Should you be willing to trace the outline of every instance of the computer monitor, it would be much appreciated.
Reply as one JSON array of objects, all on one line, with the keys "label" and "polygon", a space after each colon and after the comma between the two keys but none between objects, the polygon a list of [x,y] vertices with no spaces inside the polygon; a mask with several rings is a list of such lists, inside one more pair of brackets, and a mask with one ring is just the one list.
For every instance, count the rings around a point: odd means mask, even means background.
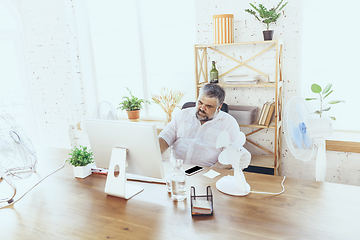
[{"label": "computer monitor", "polygon": [[[106,194],[128,199],[135,195],[144,189],[137,184],[127,182],[126,173],[131,173],[154,178],[164,178],[164,171],[160,148],[155,124],[142,123],[138,122],[127,122],[93,119],[87,119],[84,122],[94,156],[95,164],[100,168],[107,168],[108,172],[105,190]],[[119,170],[119,175],[116,176],[115,170]]]}]

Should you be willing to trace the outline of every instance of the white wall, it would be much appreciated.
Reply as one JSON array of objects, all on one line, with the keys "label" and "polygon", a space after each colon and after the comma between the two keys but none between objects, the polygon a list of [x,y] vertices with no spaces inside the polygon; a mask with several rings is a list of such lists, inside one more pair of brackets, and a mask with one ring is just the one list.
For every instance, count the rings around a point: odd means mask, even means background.
[{"label": "white wall", "polygon": [[19,1],[11,0],[20,13],[23,22],[24,30],[24,50],[28,69],[29,83],[35,111],[39,132],[40,144],[52,146],[71,148],[68,133],[69,124],[73,124],[81,119],[84,113],[83,89],[81,75],[79,68],[78,61],[75,24],[71,0],[58,0],[54,1],[40,0]]},{"label": "white wall", "polygon": [[[248,0],[229,0],[225,1],[217,0],[196,0],[197,27],[197,43],[212,44],[212,16],[218,14],[234,14],[235,28],[235,42],[262,41],[262,32],[265,28],[252,16],[243,10],[251,7]],[[284,105],[292,97],[297,94],[300,84],[301,41],[302,34],[301,30],[302,12],[302,1],[290,1],[284,10],[284,15],[281,16],[276,24],[271,27],[274,31],[274,39],[280,38],[284,40],[284,70],[283,74],[284,82]],[[325,180],[329,182],[343,183],[355,185],[360,185],[360,154],[353,153],[333,152],[327,151],[328,166]],[[294,158],[287,147],[284,136],[282,136],[282,140],[281,175],[285,175],[291,177],[306,179],[315,179],[315,160],[305,163]],[[236,103],[239,104],[244,103],[256,106],[261,106],[261,95],[265,94],[270,97],[268,90],[260,89],[251,90],[249,89],[226,89],[227,95],[226,102],[232,104]],[[270,150],[273,146],[273,130],[267,130],[258,133],[251,139]],[[265,0],[261,2],[270,9],[280,1],[276,0]],[[247,145],[247,149],[256,151],[251,145]],[[242,131],[249,132],[250,129],[243,128]],[[259,56],[265,61],[267,57]],[[250,97],[248,98],[249,91],[251,91]]]},{"label": "white wall", "polygon": [[[74,17],[72,4],[72,0],[31,0],[23,1],[11,0],[19,11],[23,21],[25,36],[25,51],[31,92],[35,106],[38,126],[40,130],[41,141],[44,145],[70,148],[70,144],[68,132],[69,125],[73,125],[85,116],[83,84],[81,68],[78,63],[79,58]],[[242,41],[253,41],[262,40],[262,25],[255,21],[253,17],[246,13],[243,9],[250,8],[249,1],[239,0],[196,0],[197,26],[197,43],[212,43],[212,15],[224,13],[233,13],[235,17],[235,42]],[[299,84],[299,75],[301,27],[301,1],[290,1],[285,10],[285,16],[282,16],[274,27],[275,33],[274,37],[283,39],[285,44],[284,53],[284,104],[297,92]],[[326,181],[360,185],[360,154],[349,153],[327,152],[328,166]],[[287,148],[284,137],[283,140],[281,175],[306,179],[314,179],[314,161],[305,164],[293,158]],[[271,138],[267,138],[269,134],[258,134],[258,141],[272,146]],[[265,0],[264,5],[269,6],[277,4],[276,0]],[[227,101],[235,102],[235,93],[230,92]]]}]

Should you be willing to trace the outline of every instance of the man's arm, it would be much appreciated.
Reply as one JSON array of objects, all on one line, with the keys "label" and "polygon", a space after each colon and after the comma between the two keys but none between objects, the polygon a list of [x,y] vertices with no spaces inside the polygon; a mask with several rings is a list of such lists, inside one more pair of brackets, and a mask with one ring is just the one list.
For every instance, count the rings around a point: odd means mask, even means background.
[{"label": "man's arm", "polygon": [[162,155],[169,147],[169,146],[165,140],[163,138],[159,137],[158,140],[159,138],[159,142],[161,153]]}]

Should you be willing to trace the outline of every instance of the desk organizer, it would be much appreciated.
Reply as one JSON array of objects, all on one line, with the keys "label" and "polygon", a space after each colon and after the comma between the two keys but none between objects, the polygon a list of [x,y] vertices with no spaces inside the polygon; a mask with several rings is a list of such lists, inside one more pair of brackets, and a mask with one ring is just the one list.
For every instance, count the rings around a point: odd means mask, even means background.
[{"label": "desk organizer", "polygon": [[233,105],[229,105],[229,114],[231,115],[237,120],[238,124],[247,125],[249,125],[255,122],[256,121],[257,111],[257,107],[251,106],[245,106]]},{"label": "desk organizer", "polygon": [[[207,216],[212,216],[213,214],[213,196],[212,191],[210,186],[207,186],[206,191],[206,195],[200,195],[196,196],[195,191],[195,187],[191,186],[191,192],[190,196],[191,204],[191,210],[192,216],[200,216],[198,215]],[[211,207],[207,208],[201,208],[203,207],[197,208],[193,205],[196,201],[200,201],[206,203]]]}]

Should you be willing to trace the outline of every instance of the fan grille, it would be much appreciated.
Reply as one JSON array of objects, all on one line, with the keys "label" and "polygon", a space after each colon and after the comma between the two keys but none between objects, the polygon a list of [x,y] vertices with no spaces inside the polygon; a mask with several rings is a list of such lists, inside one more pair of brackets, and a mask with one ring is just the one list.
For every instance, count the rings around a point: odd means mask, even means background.
[{"label": "fan grille", "polygon": [[296,158],[303,161],[308,161],[314,157],[316,152],[316,148],[313,141],[309,136],[306,126],[306,122],[311,118],[309,110],[305,101],[298,97],[293,97],[287,104],[285,108],[284,117],[284,123],[283,123],[285,138],[290,151],[294,156]]},{"label": "fan grille", "polygon": [[1,173],[11,177],[14,179],[21,179],[29,177],[36,169],[37,158],[35,150],[30,140],[25,133],[22,128],[18,126],[17,122],[8,114],[1,114],[0,117],[0,169]]}]

